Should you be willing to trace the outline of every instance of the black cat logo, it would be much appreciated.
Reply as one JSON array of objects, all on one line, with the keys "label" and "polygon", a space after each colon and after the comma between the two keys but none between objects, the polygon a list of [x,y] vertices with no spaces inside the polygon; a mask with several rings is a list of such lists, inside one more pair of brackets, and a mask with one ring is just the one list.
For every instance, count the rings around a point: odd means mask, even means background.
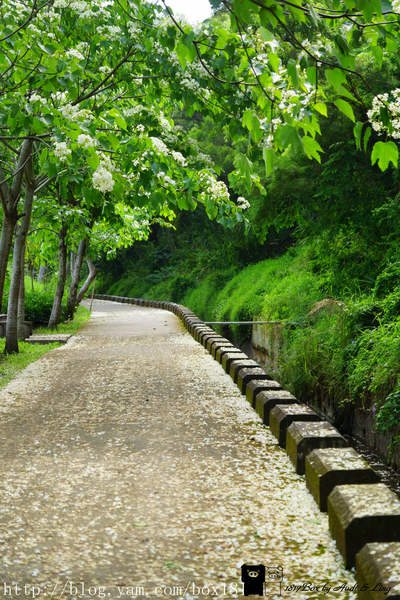
[{"label": "black cat logo", "polygon": [[248,565],[244,564],[241,568],[241,579],[244,584],[244,595],[247,596],[252,595],[256,595],[263,596],[263,590],[265,579],[265,566],[261,564],[257,565]]}]

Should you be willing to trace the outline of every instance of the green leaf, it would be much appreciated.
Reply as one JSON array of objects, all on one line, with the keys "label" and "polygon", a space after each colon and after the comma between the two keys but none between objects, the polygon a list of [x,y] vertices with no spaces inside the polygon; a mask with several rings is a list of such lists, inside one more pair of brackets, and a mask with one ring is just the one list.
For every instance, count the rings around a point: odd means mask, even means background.
[{"label": "green leaf", "polygon": [[373,165],[377,162],[380,169],[384,172],[388,167],[391,162],[396,169],[398,165],[398,147],[393,141],[385,142],[380,141],[375,143],[373,147],[371,157],[371,164]]},{"label": "green leaf", "polygon": [[326,77],[328,81],[337,93],[338,94],[346,97],[355,101],[357,100],[343,85],[348,82],[345,74],[341,69],[336,68],[334,69],[330,69],[325,72]]},{"label": "green leaf", "polygon": [[304,150],[308,158],[312,158],[316,159],[319,163],[321,162],[320,153],[324,151],[316,140],[309,136],[304,136],[302,139]]},{"label": "green leaf", "polygon": [[321,102],[318,102],[313,105],[314,110],[315,110],[324,116],[327,117],[327,107],[325,103]]},{"label": "green leaf", "polygon": [[336,101],[335,99],[335,104],[340,111],[351,120],[355,123],[355,118],[352,106],[346,101],[342,99],[337,99]]},{"label": "green leaf", "polygon": [[175,50],[177,54],[179,62],[183,70],[186,66],[189,61],[189,52],[187,46],[181,42],[180,42],[176,45]]},{"label": "green leaf", "polygon": [[269,30],[262,26],[259,28],[259,32],[261,37],[263,41],[272,41],[276,38],[275,37]]},{"label": "green leaf", "polygon": [[280,65],[280,61],[279,56],[273,53],[270,53],[268,57],[269,62],[273,70],[273,71],[278,72],[279,70]]},{"label": "green leaf", "polygon": [[249,131],[251,136],[255,143],[259,142],[263,134],[260,126],[260,122],[256,114],[252,110],[247,109],[243,116],[243,123]]},{"label": "green leaf", "polygon": [[271,175],[273,171],[275,153],[274,153],[273,149],[269,148],[263,148],[263,159],[264,159],[266,175],[267,177]]},{"label": "green leaf", "polygon": [[353,131],[356,142],[356,146],[358,150],[361,150],[361,141],[362,131],[364,124],[361,122],[356,122],[355,127],[354,125]]},{"label": "green leaf", "polygon": [[368,151],[367,150],[368,143],[372,133],[372,131],[371,127],[368,126],[365,132],[364,136],[364,140],[363,144],[364,152]]}]

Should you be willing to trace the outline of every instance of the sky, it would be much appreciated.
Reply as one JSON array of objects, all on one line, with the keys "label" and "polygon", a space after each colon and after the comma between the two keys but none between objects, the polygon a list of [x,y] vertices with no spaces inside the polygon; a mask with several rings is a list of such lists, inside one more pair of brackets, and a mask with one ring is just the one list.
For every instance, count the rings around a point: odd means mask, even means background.
[{"label": "sky", "polygon": [[209,4],[208,0],[167,0],[167,3],[174,12],[175,14],[180,15],[178,14],[184,15],[189,23],[194,24],[202,21],[207,18],[211,16],[211,8]]}]

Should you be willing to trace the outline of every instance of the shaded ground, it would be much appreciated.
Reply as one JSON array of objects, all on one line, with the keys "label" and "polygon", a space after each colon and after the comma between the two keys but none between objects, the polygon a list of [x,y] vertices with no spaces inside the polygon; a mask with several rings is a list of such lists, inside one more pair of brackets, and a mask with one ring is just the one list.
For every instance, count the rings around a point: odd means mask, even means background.
[{"label": "shaded ground", "polygon": [[[283,568],[283,598],[354,598],[342,588],[354,585],[353,575],[345,570],[328,532],[326,516],[320,514],[306,489],[304,479],[294,473],[291,463],[218,363],[185,332],[176,316],[164,311],[95,300],[93,316],[76,338],[32,364],[0,393],[0,597],[89,598],[232,598],[241,597],[240,565],[245,562]],[[289,591],[285,587],[306,584],[323,587],[331,592]],[[279,583],[267,577],[266,598],[279,598]]]}]

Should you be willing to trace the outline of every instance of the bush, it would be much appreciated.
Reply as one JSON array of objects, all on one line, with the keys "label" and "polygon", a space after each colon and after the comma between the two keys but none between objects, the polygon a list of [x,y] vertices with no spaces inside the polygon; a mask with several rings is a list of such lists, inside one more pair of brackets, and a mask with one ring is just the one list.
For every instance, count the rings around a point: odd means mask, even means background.
[{"label": "bush", "polygon": [[[29,288],[26,289],[25,294],[25,320],[34,322],[36,324],[47,324],[50,316],[54,297],[54,291],[53,289],[41,287],[41,288],[33,290]],[[60,319],[62,322],[66,317],[66,304],[63,302]],[[7,304],[4,310],[7,311]]]}]

